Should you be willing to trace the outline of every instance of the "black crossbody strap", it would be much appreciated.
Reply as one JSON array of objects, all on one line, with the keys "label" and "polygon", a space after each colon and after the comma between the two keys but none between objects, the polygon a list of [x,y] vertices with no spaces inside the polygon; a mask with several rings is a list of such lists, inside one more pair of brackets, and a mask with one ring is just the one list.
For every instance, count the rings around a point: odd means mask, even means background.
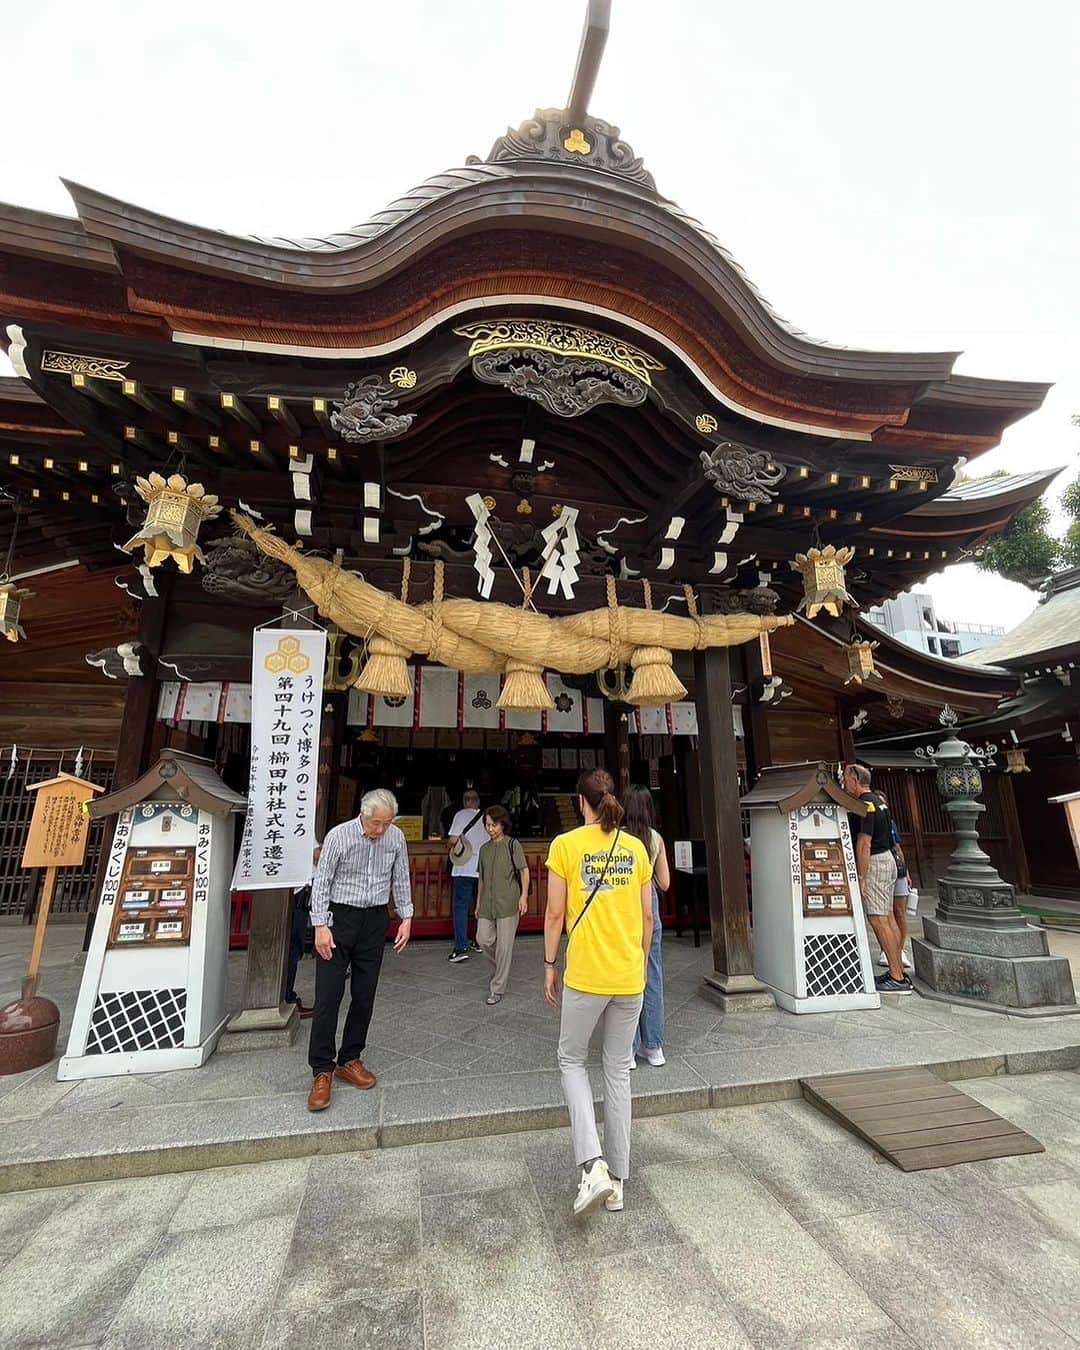
[{"label": "black crossbody strap", "polygon": [[584,917],[604,881],[621,832],[621,828],[617,830],[600,874],[593,886],[582,909],[570,930],[568,941]]},{"label": "black crossbody strap", "polygon": [[484,815],[484,810],[480,809],[474,816],[460,833],[459,838],[464,838],[477,822]]}]

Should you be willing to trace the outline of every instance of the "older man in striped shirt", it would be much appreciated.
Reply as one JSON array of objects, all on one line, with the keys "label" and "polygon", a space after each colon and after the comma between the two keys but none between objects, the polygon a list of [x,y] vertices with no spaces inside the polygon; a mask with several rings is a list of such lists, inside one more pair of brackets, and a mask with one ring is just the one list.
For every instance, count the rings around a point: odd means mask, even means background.
[{"label": "older man in striped shirt", "polygon": [[[389,925],[388,902],[391,892],[400,922],[393,946],[399,954],[409,941],[413,911],[406,840],[393,822],[398,810],[396,799],[388,790],[376,789],[362,797],[359,817],[331,829],[325,837],[311,891],[311,922],[315,929],[316,969],[315,1001],[309,1044],[309,1061],[314,1077],[308,1100],[308,1110],[317,1111],[329,1107],[334,1076],[363,1090],[373,1087],[377,1079],[362,1062]],[[347,975],[351,984],[351,1001],[339,1050],[336,1045],[337,1022]]]}]

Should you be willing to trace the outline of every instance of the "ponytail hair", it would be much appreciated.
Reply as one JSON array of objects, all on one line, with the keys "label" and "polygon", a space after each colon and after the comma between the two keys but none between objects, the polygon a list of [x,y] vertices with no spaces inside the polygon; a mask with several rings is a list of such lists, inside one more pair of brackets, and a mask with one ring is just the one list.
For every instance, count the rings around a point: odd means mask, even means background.
[{"label": "ponytail hair", "polygon": [[601,768],[581,773],[578,782],[578,793],[597,815],[597,822],[606,834],[615,831],[622,823],[624,811],[614,793],[614,782],[610,774]]}]

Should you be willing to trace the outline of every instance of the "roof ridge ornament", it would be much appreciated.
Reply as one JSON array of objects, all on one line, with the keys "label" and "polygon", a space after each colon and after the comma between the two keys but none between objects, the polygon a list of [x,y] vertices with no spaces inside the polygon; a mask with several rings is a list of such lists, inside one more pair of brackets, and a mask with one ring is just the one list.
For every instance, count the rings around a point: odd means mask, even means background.
[{"label": "roof ridge ornament", "polygon": [[[614,175],[656,192],[655,180],[628,143],[623,140],[619,127],[588,114],[576,116],[568,109],[539,109],[516,129],[511,127],[496,141],[484,162],[489,163],[526,160],[550,160]],[[476,156],[469,156],[465,163],[476,164],[482,161]]]}]

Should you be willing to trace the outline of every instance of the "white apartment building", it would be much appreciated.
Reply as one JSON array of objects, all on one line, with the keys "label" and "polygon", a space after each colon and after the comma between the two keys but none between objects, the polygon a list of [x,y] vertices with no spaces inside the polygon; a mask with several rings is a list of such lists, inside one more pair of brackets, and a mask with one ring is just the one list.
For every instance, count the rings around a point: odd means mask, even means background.
[{"label": "white apartment building", "polygon": [[937,616],[932,596],[926,593],[908,592],[865,611],[863,616],[893,637],[915,648],[939,657],[954,658],[991,644],[1004,635],[1006,630],[1000,626],[973,624],[942,619]]}]

